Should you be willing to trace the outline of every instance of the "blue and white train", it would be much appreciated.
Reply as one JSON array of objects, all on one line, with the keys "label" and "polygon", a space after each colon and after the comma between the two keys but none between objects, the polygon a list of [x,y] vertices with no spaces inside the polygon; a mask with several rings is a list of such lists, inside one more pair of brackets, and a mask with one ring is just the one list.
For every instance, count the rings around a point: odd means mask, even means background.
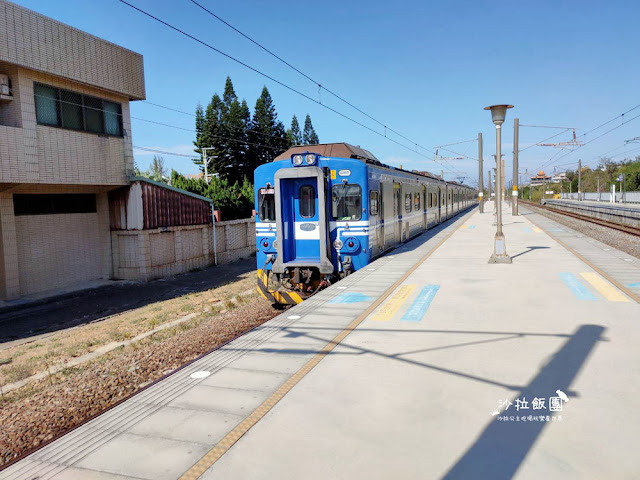
[{"label": "blue and white train", "polygon": [[295,146],[280,155],[273,162],[262,165],[255,170],[256,239],[259,292],[269,301],[276,304],[297,304],[317,291],[362,268],[388,251],[477,203],[477,190],[454,182],[446,182],[426,172],[410,172],[383,165],[369,151],[344,143]]}]

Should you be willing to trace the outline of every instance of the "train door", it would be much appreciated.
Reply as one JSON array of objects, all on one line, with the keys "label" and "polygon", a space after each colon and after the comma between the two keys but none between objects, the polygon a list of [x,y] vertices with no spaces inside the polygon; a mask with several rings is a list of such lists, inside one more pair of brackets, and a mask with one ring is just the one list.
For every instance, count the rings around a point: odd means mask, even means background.
[{"label": "train door", "polygon": [[442,188],[438,187],[436,195],[437,210],[436,215],[437,213],[437,223],[441,223],[442,221],[442,207],[441,209],[442,203]]},{"label": "train door", "polygon": [[385,189],[382,182],[379,184],[378,197],[378,216],[379,214],[378,225],[379,233],[377,237],[378,242],[379,252],[383,252],[385,249],[385,218],[385,206],[384,197]]},{"label": "train door", "polygon": [[394,182],[394,206],[395,236],[394,240],[396,244],[401,243],[402,239],[402,191],[401,184]]},{"label": "train door", "polygon": [[427,197],[428,193],[427,192],[427,186],[423,184],[421,197],[423,213],[423,221],[422,230],[427,230],[428,226],[427,209],[427,203],[428,205]]}]

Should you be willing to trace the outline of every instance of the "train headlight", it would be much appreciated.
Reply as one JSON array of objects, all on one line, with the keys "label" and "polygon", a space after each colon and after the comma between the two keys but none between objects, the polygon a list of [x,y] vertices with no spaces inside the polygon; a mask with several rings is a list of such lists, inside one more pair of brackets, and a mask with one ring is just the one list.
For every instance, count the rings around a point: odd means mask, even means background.
[{"label": "train headlight", "polygon": [[299,166],[303,164],[303,155],[297,154],[292,156],[292,162],[295,166]]},{"label": "train headlight", "polygon": [[306,154],[305,157],[305,161],[307,165],[314,165],[316,162],[316,155],[314,154]]},{"label": "train headlight", "polygon": [[340,250],[343,246],[343,242],[339,239],[336,239],[333,243],[333,245],[336,250]]}]

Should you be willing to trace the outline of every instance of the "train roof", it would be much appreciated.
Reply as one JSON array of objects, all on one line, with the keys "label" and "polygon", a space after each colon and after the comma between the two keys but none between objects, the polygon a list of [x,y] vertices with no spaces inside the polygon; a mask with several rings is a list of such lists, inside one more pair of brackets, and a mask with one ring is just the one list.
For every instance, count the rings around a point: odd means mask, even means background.
[{"label": "train roof", "polygon": [[283,160],[291,158],[293,154],[306,152],[315,153],[328,157],[351,158],[363,160],[382,165],[382,163],[369,151],[357,146],[343,142],[341,143],[332,143],[312,145],[302,145],[294,146],[276,157],[275,160]]},{"label": "train roof", "polygon": [[409,171],[399,168],[390,166],[382,163],[369,151],[358,146],[355,146],[345,142],[331,143],[311,145],[297,145],[287,150],[276,157],[273,161],[286,160],[290,159],[292,155],[305,152],[314,153],[327,157],[331,157],[357,159],[367,163],[395,170],[439,180],[451,184],[468,188],[469,186],[452,181],[446,181],[440,176],[427,171]]}]

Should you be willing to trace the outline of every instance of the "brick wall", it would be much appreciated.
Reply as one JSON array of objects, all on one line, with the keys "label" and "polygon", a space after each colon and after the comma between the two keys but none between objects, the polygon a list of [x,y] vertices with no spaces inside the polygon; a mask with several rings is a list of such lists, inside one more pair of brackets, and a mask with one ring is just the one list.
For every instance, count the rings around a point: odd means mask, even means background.
[{"label": "brick wall", "polygon": [[[144,281],[174,275],[214,264],[214,253],[211,247],[213,243],[211,225],[171,227],[151,230],[119,230],[111,232],[113,255],[113,274],[116,279],[139,280]],[[255,253],[255,220],[252,218],[216,223],[216,239],[218,264],[229,263],[240,258],[247,257]]]},{"label": "brick wall", "polygon": [[[134,162],[131,135],[131,126],[129,102],[127,97],[108,92],[50,75],[21,68],[11,75],[14,91],[19,90],[19,98],[15,98],[11,103],[20,107],[20,123],[23,128],[14,128],[9,113],[5,115],[6,123],[0,122],[0,183],[78,184],[101,185],[126,185],[128,176],[133,175]],[[123,131],[127,133],[123,138],[107,136],[41,125],[37,124],[35,107],[34,82],[45,84],[95,96],[121,104]]]},{"label": "brick wall", "polygon": [[4,0],[0,0],[0,61],[4,61],[34,70],[50,73],[54,75],[120,93],[132,99],[145,99],[143,59],[141,55],[35,12]]}]

